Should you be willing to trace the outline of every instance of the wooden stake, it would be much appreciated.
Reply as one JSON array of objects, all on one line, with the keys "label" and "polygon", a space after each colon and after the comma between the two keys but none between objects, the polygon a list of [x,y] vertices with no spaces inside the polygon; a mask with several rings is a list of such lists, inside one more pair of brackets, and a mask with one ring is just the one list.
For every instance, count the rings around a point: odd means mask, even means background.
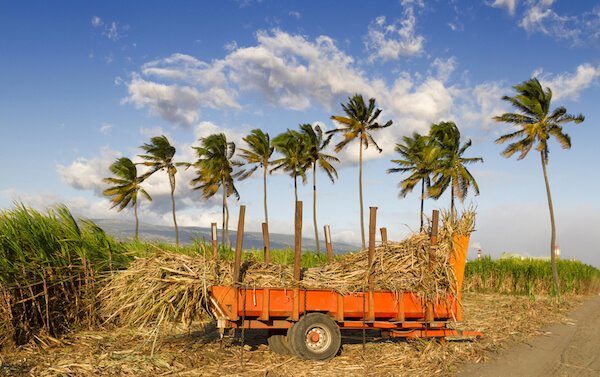
[{"label": "wooden stake", "polygon": [[294,279],[299,282],[300,279],[301,250],[302,230],[302,201],[296,201],[295,214],[295,227],[294,258]]},{"label": "wooden stake", "polygon": [[233,277],[235,283],[239,283],[241,279],[240,272],[241,260],[243,240],[244,226],[245,209],[245,205],[241,205],[239,214],[237,235],[234,265],[234,270]]},{"label": "wooden stake", "polygon": [[[435,267],[435,257],[434,250],[437,243],[438,232],[439,224],[439,210],[433,210],[432,217],[432,228],[430,238],[429,261],[429,270],[433,271]],[[425,317],[425,321],[431,322],[434,321],[434,315],[433,304],[430,300],[426,304]]]},{"label": "wooden stake", "polygon": [[262,223],[263,244],[264,246],[264,262],[266,263],[270,263],[270,244],[269,237],[268,224],[266,223]]},{"label": "wooden stake", "polygon": [[368,310],[367,319],[371,321],[375,320],[374,311],[374,280],[373,271],[371,271],[371,267],[373,262],[374,256],[375,244],[376,222],[376,215],[377,207],[370,207],[369,232],[369,238],[368,261],[369,268],[368,285],[369,292],[368,301]]},{"label": "wooden stake", "polygon": [[387,235],[387,229],[386,227],[382,227],[381,229],[380,227],[381,238],[382,244],[386,244],[388,242]]},{"label": "wooden stake", "polygon": [[217,223],[211,223],[211,231],[212,251],[212,255],[214,260],[218,259],[218,249],[217,228]]},{"label": "wooden stake", "polygon": [[332,248],[330,230],[330,226],[325,224],[324,228],[324,232],[326,245],[327,256],[328,262],[332,262],[333,258]]}]

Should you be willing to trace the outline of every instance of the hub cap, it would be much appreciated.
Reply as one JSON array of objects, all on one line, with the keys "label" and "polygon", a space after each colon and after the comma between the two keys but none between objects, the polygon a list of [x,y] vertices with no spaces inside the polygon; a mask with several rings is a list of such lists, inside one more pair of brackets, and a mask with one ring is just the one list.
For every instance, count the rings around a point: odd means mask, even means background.
[{"label": "hub cap", "polygon": [[318,326],[314,326],[309,329],[306,333],[305,342],[309,350],[316,353],[323,352],[330,346],[331,342],[331,336],[328,330],[322,327]]}]

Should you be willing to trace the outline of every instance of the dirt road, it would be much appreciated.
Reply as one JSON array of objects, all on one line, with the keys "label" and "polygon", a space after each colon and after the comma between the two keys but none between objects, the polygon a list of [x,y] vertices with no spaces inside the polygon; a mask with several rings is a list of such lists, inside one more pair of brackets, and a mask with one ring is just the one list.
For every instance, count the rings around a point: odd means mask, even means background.
[{"label": "dirt road", "polygon": [[459,377],[499,377],[503,376],[516,377],[561,377],[565,376],[588,377],[600,377],[600,295],[585,302],[571,313],[565,323],[556,324],[547,328],[545,334],[534,338],[500,353],[497,358],[488,363],[469,365],[459,373]]}]

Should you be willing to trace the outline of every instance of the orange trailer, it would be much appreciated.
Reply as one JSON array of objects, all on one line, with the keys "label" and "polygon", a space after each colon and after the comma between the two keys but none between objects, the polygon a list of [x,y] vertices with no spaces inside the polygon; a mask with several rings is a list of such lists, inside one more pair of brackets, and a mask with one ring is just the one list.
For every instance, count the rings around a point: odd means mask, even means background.
[{"label": "orange trailer", "polygon": [[[292,354],[304,359],[324,360],[334,357],[339,351],[341,344],[341,330],[354,330],[361,329],[380,330],[389,336],[410,338],[433,337],[442,340],[449,336],[483,336],[480,332],[456,330],[448,327],[449,322],[462,320],[461,291],[469,239],[466,235],[455,238],[450,262],[457,278],[455,290],[457,296],[450,294],[433,302],[424,302],[412,292],[399,293],[370,289],[365,291],[342,294],[332,290],[293,288],[261,288],[237,286],[214,286],[210,288],[209,305],[220,330],[240,328],[269,330],[268,343],[275,353]],[[434,213],[434,226],[432,230],[432,243],[436,243],[438,214]]]}]

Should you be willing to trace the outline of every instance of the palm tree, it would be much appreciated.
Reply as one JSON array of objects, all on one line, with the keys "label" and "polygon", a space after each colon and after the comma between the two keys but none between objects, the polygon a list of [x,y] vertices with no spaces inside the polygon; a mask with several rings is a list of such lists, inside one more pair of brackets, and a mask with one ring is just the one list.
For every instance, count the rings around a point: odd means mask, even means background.
[{"label": "palm tree", "polygon": [[303,138],[298,132],[288,129],[287,131],[279,135],[273,139],[273,144],[276,150],[283,155],[283,157],[273,161],[272,164],[275,165],[271,170],[271,172],[281,169],[289,174],[294,179],[294,187],[295,201],[298,202],[297,183],[297,177],[301,177],[304,184],[306,181],[307,162],[305,158],[305,144]]},{"label": "palm tree", "polygon": [[217,134],[213,134],[199,140],[202,146],[198,147],[194,147],[198,158],[193,165],[197,170],[197,177],[190,182],[195,188],[202,190],[203,198],[208,199],[215,195],[221,187],[223,193],[222,206],[222,240],[229,248],[231,244],[229,234],[229,211],[227,201],[227,197],[233,194],[239,200],[240,196],[234,184],[234,179],[237,175],[234,171],[234,167],[241,166],[242,163],[233,159],[236,148],[234,143],[227,141],[225,134],[221,133]]},{"label": "palm tree", "polygon": [[304,156],[307,164],[313,171],[313,222],[315,235],[316,251],[320,253],[320,247],[317,222],[316,209],[316,177],[317,167],[324,171],[333,183],[338,173],[331,163],[334,162],[340,162],[338,158],[321,152],[329,145],[333,135],[324,138],[323,132],[319,125],[314,127],[310,124],[300,124],[301,135],[304,139],[305,146],[305,152]]},{"label": "palm tree", "polygon": [[246,179],[256,171],[260,166],[263,170],[263,195],[264,209],[265,223],[268,223],[267,196],[267,175],[268,167],[271,163],[269,160],[274,150],[269,134],[259,129],[254,129],[248,136],[242,139],[248,144],[249,149],[244,149],[240,148],[241,153],[241,157],[245,159],[249,164],[254,164],[254,167],[244,172],[240,177],[240,179]]},{"label": "palm tree", "polygon": [[138,240],[139,230],[139,222],[137,210],[138,202],[138,194],[140,193],[150,201],[153,199],[150,196],[141,186],[143,179],[142,177],[138,177],[136,165],[128,158],[123,157],[118,159],[110,166],[109,170],[113,173],[115,177],[105,178],[103,181],[108,184],[113,185],[103,191],[103,195],[112,197],[109,199],[113,204],[111,208],[118,207],[119,213],[131,203],[134,210],[135,224],[135,239]]},{"label": "palm tree", "polygon": [[379,130],[391,126],[393,122],[391,120],[382,125],[376,121],[382,110],[375,108],[375,98],[370,98],[368,106],[366,106],[362,95],[356,94],[352,97],[348,97],[348,104],[341,104],[343,110],[347,116],[333,116],[330,118],[343,125],[342,127],[327,132],[328,134],[335,133],[341,133],[344,139],[335,146],[335,151],[339,152],[352,141],[359,138],[359,191],[360,213],[361,235],[363,249],[366,248],[364,226],[364,216],[362,186],[362,162],[363,148],[367,149],[369,145],[374,145],[377,150],[381,153],[382,149],[376,143],[371,134],[372,131]]},{"label": "palm tree", "polygon": [[144,180],[158,171],[166,170],[168,176],[170,185],[171,193],[172,215],[175,229],[176,246],[179,247],[179,235],[176,214],[174,195],[176,184],[175,174],[178,172],[173,159],[176,149],[169,141],[166,136],[163,135],[151,138],[150,143],[146,143],[140,147],[143,150],[148,154],[138,156],[144,160],[143,165],[150,167],[150,170],[142,176]]},{"label": "palm tree", "polygon": [[435,165],[434,170],[433,183],[430,188],[429,193],[432,198],[438,199],[450,185],[451,190],[451,213],[454,217],[455,211],[454,198],[458,197],[462,202],[467,194],[470,187],[472,186],[477,196],[479,193],[479,188],[476,181],[465,165],[483,161],[481,157],[468,158],[463,156],[464,152],[472,145],[471,140],[467,140],[461,147],[460,142],[460,131],[454,122],[441,122],[431,126],[429,138],[430,137],[434,146],[439,149],[439,157]]},{"label": "palm tree", "polygon": [[421,183],[420,218],[420,230],[422,233],[424,226],[424,201],[426,197],[426,190],[430,188],[431,179],[439,153],[439,148],[432,144],[429,137],[415,132],[412,137],[406,136],[403,137],[403,143],[396,144],[395,151],[399,153],[402,159],[390,160],[400,167],[387,169],[387,173],[409,173],[411,174],[399,183],[400,192],[399,196],[404,197],[413,190],[418,183]]},{"label": "palm tree", "polygon": [[501,154],[507,158],[518,152],[518,160],[523,159],[533,147],[540,152],[541,162],[545,184],[550,215],[551,231],[550,253],[554,286],[556,293],[560,294],[559,280],[557,271],[555,250],[556,234],[554,214],[548,177],[547,168],[549,151],[548,140],[553,136],[564,149],[569,149],[571,145],[570,137],[563,132],[562,125],[570,122],[581,123],[586,118],[581,114],[575,116],[567,113],[566,108],[561,106],[553,110],[550,109],[552,92],[550,88],[543,89],[536,77],[513,87],[518,93],[514,97],[505,96],[501,97],[517,109],[519,113],[507,113],[493,117],[495,121],[508,123],[520,129],[500,137],[495,142],[499,144],[517,139],[510,143]]}]

